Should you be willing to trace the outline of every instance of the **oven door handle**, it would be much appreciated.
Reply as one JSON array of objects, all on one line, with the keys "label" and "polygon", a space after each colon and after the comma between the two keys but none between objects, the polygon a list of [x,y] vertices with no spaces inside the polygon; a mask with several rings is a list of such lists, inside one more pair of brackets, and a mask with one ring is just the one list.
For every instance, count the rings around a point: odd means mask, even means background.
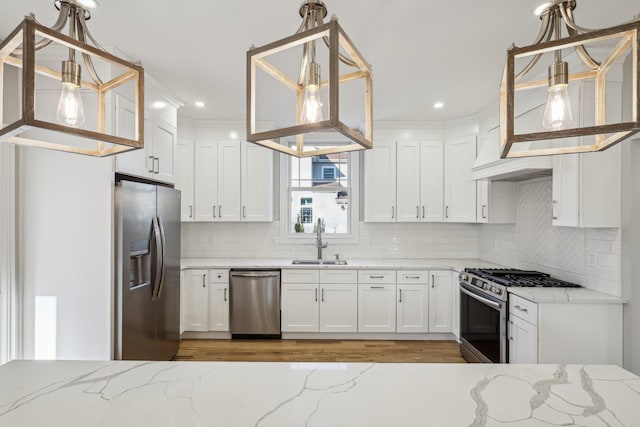
[{"label": "oven door handle", "polygon": [[460,287],[460,291],[465,294],[479,301],[496,309],[500,310],[502,304],[500,303],[495,302],[491,300],[478,295],[467,290],[463,287]]}]

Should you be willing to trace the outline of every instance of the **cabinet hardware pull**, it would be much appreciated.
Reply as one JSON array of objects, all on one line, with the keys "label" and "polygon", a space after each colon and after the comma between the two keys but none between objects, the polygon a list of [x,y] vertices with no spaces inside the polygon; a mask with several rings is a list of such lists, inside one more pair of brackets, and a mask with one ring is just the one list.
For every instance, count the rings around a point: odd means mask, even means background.
[{"label": "cabinet hardware pull", "polygon": [[416,218],[419,219],[420,217],[420,210],[419,206],[416,206]]},{"label": "cabinet hardware pull", "polygon": [[149,157],[147,158],[152,160],[151,167],[152,168],[148,169],[148,172],[153,173],[154,173],[154,156],[147,156]]},{"label": "cabinet hardware pull", "polygon": [[370,289],[384,289],[384,286],[370,286]]},{"label": "cabinet hardware pull", "polygon": [[446,206],[445,207],[445,218],[449,218],[448,212],[448,208],[450,207]]},{"label": "cabinet hardware pull", "polygon": [[395,209],[392,205],[392,217],[390,218],[394,219],[395,217]]},{"label": "cabinet hardware pull", "polygon": [[525,307],[520,306],[522,305],[517,304],[513,307],[520,311],[528,313],[528,309]]},{"label": "cabinet hardware pull", "polygon": [[243,206],[242,209],[242,217],[245,218],[246,218],[246,206]]},{"label": "cabinet hardware pull", "polygon": [[220,218],[222,218],[221,211],[221,205],[219,205],[218,208],[218,218],[222,219]]},{"label": "cabinet hardware pull", "polygon": [[402,289],[399,289],[399,302],[402,303]]},{"label": "cabinet hardware pull", "polygon": [[486,207],[487,207],[486,205],[482,205],[482,218],[485,219],[487,218],[486,214],[485,210],[486,212]]},{"label": "cabinet hardware pull", "polygon": [[324,302],[325,298],[324,300],[324,289],[322,289],[321,292],[321,302]]},{"label": "cabinet hardware pull", "polygon": [[315,292],[315,302],[319,301],[318,300],[318,290],[316,287]]},{"label": "cabinet hardware pull", "polygon": [[422,209],[422,217],[424,220],[425,216],[425,207],[423,204]]},{"label": "cabinet hardware pull", "polygon": [[213,205],[213,218],[216,218],[216,207],[217,206]]},{"label": "cabinet hardware pull", "polygon": [[411,276],[405,275],[405,279],[420,279],[420,276]]},{"label": "cabinet hardware pull", "polygon": [[369,277],[372,279],[383,279],[384,277],[384,275],[370,275]]},{"label": "cabinet hardware pull", "polygon": [[205,284],[206,274],[203,274],[202,281],[202,285],[204,289],[206,286]]},{"label": "cabinet hardware pull", "polygon": [[431,277],[432,279],[432,286],[430,287],[434,288],[435,286],[435,277],[432,273]]},{"label": "cabinet hardware pull", "polygon": [[224,300],[226,303],[227,299],[227,288],[224,288]]},{"label": "cabinet hardware pull", "polygon": [[189,206],[190,210],[189,218],[192,218],[193,216],[193,206],[191,205]]},{"label": "cabinet hardware pull", "polygon": [[552,220],[557,220],[558,218],[555,212],[558,201],[556,200],[552,200]]},{"label": "cabinet hardware pull", "polygon": [[[160,159],[158,157],[154,157],[154,173],[157,174],[159,173],[159,167]],[[157,170],[155,167],[157,164]]]}]

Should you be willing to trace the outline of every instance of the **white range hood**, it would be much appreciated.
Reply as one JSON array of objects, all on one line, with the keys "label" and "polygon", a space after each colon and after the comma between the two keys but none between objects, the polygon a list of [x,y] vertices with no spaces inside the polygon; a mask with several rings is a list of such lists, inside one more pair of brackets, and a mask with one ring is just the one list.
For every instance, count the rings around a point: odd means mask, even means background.
[{"label": "white range hood", "polygon": [[474,180],[486,179],[491,180],[499,180],[518,181],[530,179],[543,176],[551,176],[552,172],[552,156],[546,156],[528,157],[522,158],[504,159],[500,159],[499,126],[489,130],[480,148],[474,164],[472,168]]}]

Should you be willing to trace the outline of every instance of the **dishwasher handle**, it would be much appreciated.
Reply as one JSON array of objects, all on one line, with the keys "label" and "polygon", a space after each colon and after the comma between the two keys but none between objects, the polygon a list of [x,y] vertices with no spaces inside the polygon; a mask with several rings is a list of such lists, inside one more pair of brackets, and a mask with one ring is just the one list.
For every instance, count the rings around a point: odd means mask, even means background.
[{"label": "dishwasher handle", "polygon": [[277,272],[262,272],[264,273],[258,272],[231,272],[230,275],[232,277],[239,277],[258,278],[279,277],[281,273]]}]

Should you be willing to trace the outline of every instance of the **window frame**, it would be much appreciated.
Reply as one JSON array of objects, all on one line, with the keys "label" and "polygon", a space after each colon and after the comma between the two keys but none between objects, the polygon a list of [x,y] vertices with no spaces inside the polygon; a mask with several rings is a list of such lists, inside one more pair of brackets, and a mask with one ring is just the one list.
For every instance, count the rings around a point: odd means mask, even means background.
[{"label": "window frame", "polygon": [[[315,187],[291,187],[291,165],[290,156],[286,154],[280,154],[280,183],[279,187],[280,195],[280,242],[292,244],[314,244],[316,240],[315,234],[311,233],[299,233],[291,232],[288,223],[291,217],[291,191],[308,190],[314,192],[336,192],[336,189],[323,191]],[[349,222],[350,228],[349,233],[339,235],[323,234],[323,240],[329,241],[333,244],[342,244],[359,243],[359,214],[360,194],[359,190],[360,186],[360,151],[350,151],[349,170],[350,187],[345,188],[349,193]]]}]

